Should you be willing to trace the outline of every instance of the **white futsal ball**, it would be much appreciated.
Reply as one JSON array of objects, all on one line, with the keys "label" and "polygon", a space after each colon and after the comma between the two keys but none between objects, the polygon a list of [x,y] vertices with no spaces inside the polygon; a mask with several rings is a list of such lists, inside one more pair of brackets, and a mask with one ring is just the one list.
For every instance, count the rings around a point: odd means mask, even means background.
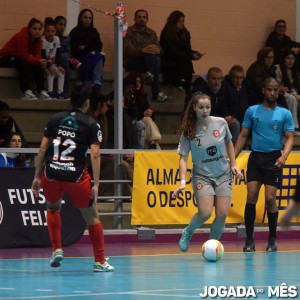
[{"label": "white futsal ball", "polygon": [[210,239],[205,242],[202,247],[202,254],[205,259],[210,262],[214,262],[219,261],[222,257],[224,253],[224,248],[221,242],[217,240],[213,239]]}]

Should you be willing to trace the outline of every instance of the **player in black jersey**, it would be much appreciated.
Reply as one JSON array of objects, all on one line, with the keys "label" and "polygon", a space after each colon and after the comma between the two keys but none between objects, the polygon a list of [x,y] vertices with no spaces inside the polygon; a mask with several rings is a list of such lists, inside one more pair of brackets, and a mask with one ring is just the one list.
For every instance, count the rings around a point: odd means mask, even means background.
[{"label": "player in black jersey", "polygon": [[[89,95],[86,89],[78,88],[72,92],[70,101],[72,106],[70,111],[62,112],[58,113],[51,117],[46,126],[36,161],[36,167],[34,179],[32,185],[32,190],[35,196],[38,196],[40,187],[42,187],[47,201],[47,224],[53,251],[50,263],[50,267],[59,267],[63,258],[63,253],[61,239],[61,218],[60,214],[61,200],[64,193],[70,194],[74,206],[80,209],[83,217],[88,225],[88,229],[92,242],[95,259],[94,268],[94,272],[101,272],[114,271],[114,269],[107,261],[104,256],[104,238],[102,226],[98,216],[95,204],[97,200],[100,170],[100,144],[102,135],[99,124],[92,118],[86,114],[89,107]],[[90,176],[87,171],[86,164],[86,153],[89,147],[91,151],[91,160],[94,182],[92,187]]]}]

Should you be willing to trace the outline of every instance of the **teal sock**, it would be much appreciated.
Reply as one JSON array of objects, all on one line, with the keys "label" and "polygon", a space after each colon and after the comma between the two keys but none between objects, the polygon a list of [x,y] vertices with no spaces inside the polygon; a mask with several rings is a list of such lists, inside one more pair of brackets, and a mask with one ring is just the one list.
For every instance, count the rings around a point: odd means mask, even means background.
[{"label": "teal sock", "polygon": [[206,220],[200,220],[199,215],[196,213],[192,218],[189,224],[186,228],[187,232],[192,235],[196,229],[197,229],[202,226],[205,221]]}]

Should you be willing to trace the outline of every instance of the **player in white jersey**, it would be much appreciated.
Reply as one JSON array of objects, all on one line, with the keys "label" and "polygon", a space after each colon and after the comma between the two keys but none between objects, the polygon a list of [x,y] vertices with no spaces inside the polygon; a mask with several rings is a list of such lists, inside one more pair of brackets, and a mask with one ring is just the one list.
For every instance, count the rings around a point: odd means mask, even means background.
[{"label": "player in white jersey", "polygon": [[179,244],[180,250],[184,252],[188,250],[191,238],[195,230],[200,227],[210,218],[215,203],[215,212],[216,216],[210,228],[210,238],[219,240],[224,230],[226,218],[230,207],[232,190],[232,174],[242,178],[242,175],[236,164],[232,139],[227,123],[224,118],[214,117],[210,116],[211,108],[211,101],[210,97],[197,91],[192,97],[184,116],[181,127],[181,137],[177,152],[180,156],[179,165],[179,170],[181,182],[179,188],[175,190],[173,196],[177,197],[186,186],[186,181],[187,161],[189,153],[191,152],[193,165],[192,178],[194,193],[197,202],[198,212],[191,219],[190,223],[183,231]]}]

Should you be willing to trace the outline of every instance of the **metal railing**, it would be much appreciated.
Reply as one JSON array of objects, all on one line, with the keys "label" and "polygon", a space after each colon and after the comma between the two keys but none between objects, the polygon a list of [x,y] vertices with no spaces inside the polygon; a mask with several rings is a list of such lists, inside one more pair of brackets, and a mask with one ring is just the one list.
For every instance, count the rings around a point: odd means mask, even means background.
[{"label": "metal railing", "polygon": [[[101,203],[105,200],[114,199],[113,203],[114,203],[114,212],[98,212],[98,216],[114,216],[114,229],[122,229],[122,216],[131,216],[131,211],[123,212],[123,200],[130,200],[132,199],[131,195],[127,196],[121,194],[122,189],[120,186],[127,183],[132,183],[132,180],[118,179],[113,179],[111,180],[99,180],[100,183],[114,183],[117,187],[113,189],[116,193],[115,195],[105,196],[97,196],[97,203]],[[37,154],[39,150],[38,148],[0,148],[0,153],[16,153],[33,154]],[[114,157],[118,156],[122,156],[124,154],[133,154],[137,149],[101,149],[100,154],[107,154],[114,155]],[[118,169],[119,164],[116,165],[116,161],[122,161],[120,157],[116,160],[115,158],[114,175],[118,175],[115,170]],[[33,161],[32,168],[35,164]],[[89,154],[90,150],[86,153]]]}]

